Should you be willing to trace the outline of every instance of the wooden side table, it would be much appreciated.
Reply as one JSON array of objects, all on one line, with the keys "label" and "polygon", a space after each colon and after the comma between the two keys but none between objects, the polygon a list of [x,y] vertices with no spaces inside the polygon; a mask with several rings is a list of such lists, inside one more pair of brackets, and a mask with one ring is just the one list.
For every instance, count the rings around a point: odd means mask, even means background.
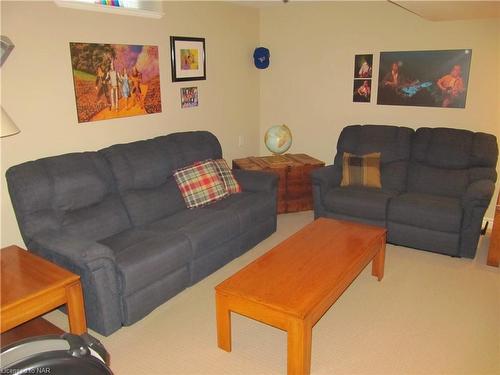
[{"label": "wooden side table", "polygon": [[79,335],[87,331],[80,277],[46,260],[16,246],[10,246],[0,250],[1,270],[1,334],[9,330],[44,314],[66,303],[68,313],[70,332]]},{"label": "wooden side table", "polygon": [[490,241],[488,255],[487,260],[487,264],[491,266],[499,267],[500,263],[500,194],[498,195],[493,226]]},{"label": "wooden side table", "polygon": [[312,170],[323,167],[325,163],[306,154],[286,154],[284,155],[279,155],[260,157],[250,157],[233,160],[233,169],[268,171],[275,173],[279,176],[278,197],[278,213],[295,212],[309,210],[313,209],[312,186],[310,174]]},{"label": "wooden side table", "polygon": [[63,330],[41,317],[36,317],[38,318],[33,319],[7,331],[1,334],[0,335],[0,348],[4,349],[3,348],[11,344],[21,340],[29,338],[38,336],[53,335],[61,336],[65,332]]}]

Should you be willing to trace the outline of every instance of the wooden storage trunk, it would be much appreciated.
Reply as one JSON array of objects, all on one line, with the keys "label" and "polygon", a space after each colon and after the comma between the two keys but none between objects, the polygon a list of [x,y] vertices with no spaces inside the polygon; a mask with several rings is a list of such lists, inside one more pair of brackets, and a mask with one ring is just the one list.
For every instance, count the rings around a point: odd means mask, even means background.
[{"label": "wooden storage trunk", "polygon": [[313,208],[312,192],[312,187],[310,174],[312,170],[322,167],[326,164],[321,161],[304,154],[287,154],[261,157],[250,157],[233,160],[232,164],[234,169],[270,171],[279,175],[278,202],[278,213],[283,213],[310,210]]}]

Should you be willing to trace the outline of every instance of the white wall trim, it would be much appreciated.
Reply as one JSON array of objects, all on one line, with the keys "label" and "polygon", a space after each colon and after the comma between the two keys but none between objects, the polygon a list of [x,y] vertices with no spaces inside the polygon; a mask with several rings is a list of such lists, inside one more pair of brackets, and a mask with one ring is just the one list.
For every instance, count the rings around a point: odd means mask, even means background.
[{"label": "white wall trim", "polygon": [[135,16],[151,18],[159,19],[163,17],[165,13],[160,11],[156,11],[140,9],[126,8],[103,5],[99,4],[89,3],[67,0],[54,0],[57,6],[67,8],[90,11],[100,12],[107,13],[130,16]]}]

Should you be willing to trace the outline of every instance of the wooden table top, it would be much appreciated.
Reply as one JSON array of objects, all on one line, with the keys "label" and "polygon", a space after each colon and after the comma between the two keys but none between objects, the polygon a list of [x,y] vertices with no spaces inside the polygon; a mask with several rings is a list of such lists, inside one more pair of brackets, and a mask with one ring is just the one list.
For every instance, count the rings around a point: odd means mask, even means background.
[{"label": "wooden table top", "polygon": [[250,170],[275,169],[280,169],[288,167],[307,166],[323,166],[326,164],[322,161],[314,158],[306,154],[285,154],[283,155],[278,155],[255,157],[248,157],[233,160],[233,165],[241,169]]},{"label": "wooden table top", "polygon": [[354,269],[361,271],[366,263],[366,253],[383,237],[385,243],[386,229],[378,227],[324,218],[320,218],[311,223],[223,282],[216,287],[218,292],[242,297],[298,317],[303,318],[320,302],[338,289],[345,277]]},{"label": "wooden table top", "polygon": [[15,246],[10,246],[0,250],[1,272],[1,306],[2,310],[13,305],[38,296],[49,290],[60,288],[79,280],[79,276],[68,271],[34,254]]}]

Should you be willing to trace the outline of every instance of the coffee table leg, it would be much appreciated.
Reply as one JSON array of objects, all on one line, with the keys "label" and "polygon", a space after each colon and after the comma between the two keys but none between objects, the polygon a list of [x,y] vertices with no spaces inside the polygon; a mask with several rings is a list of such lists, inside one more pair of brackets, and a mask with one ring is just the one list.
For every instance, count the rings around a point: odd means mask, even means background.
[{"label": "coffee table leg", "polygon": [[79,335],[87,332],[86,320],[83,299],[82,291],[80,282],[76,282],[66,287],[67,308],[70,330],[71,333]]},{"label": "coffee table leg", "polygon": [[384,276],[384,272],[385,252],[386,245],[385,241],[384,241],[376,255],[374,257],[372,263],[372,275],[377,277],[380,282]]},{"label": "coffee table leg", "polygon": [[226,297],[216,292],[216,310],[217,332],[218,347],[228,352],[232,351],[231,350],[231,318]]},{"label": "coffee table leg", "polygon": [[312,329],[312,326],[308,325],[305,321],[298,319],[291,321],[288,330],[288,338],[287,371],[288,375],[306,375],[310,374],[311,360]]}]

